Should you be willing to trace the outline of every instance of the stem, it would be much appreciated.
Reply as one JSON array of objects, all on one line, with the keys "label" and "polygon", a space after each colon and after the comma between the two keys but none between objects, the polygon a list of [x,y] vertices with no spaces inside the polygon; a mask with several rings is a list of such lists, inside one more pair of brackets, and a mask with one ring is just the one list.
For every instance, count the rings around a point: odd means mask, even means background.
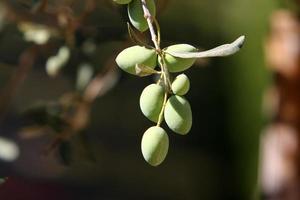
[{"label": "stem", "polygon": [[157,51],[160,52],[161,52],[161,50],[158,42],[158,38],[157,36],[154,28],[152,22],[154,18],[151,14],[147,6],[146,0],[141,0],[142,4],[142,7],[144,12],[144,16],[147,21],[147,22],[151,36],[151,38]]},{"label": "stem", "polygon": [[[159,24],[156,19],[152,16],[147,6],[146,0],[141,0],[142,6],[144,12],[144,16],[147,21],[147,22],[151,36],[153,42],[159,57],[160,57],[159,62],[162,72],[164,79],[166,90],[168,93],[170,90],[170,85],[169,72],[165,63],[163,56],[163,52],[161,51],[160,44],[160,28]],[[153,24],[154,21],[157,31],[157,36],[153,25]]]},{"label": "stem", "polygon": [[169,72],[165,63],[163,56],[158,56],[160,57],[159,62],[159,66],[160,64],[162,76],[164,80],[165,91],[168,93],[171,93],[171,89],[170,78]]},{"label": "stem", "polygon": [[165,92],[163,105],[160,113],[159,116],[157,124],[157,125],[159,128],[163,120],[163,116],[165,107],[167,102],[168,93],[166,92]]},{"label": "stem", "polygon": [[154,18],[153,20],[156,27],[157,33],[157,40],[158,46],[160,46],[161,36],[160,27],[158,21]]},{"label": "stem", "polygon": [[[165,107],[167,102],[168,96],[171,90],[170,77],[169,72],[166,65],[164,60],[163,53],[160,47],[160,28],[159,24],[155,18],[151,14],[147,6],[146,0],[141,0],[143,10],[145,19],[146,19],[149,29],[152,41],[153,41],[155,48],[159,57],[159,63],[161,70],[161,76],[159,82],[163,77],[164,81],[164,86],[165,90],[163,106],[162,107],[157,124],[157,126],[160,126],[163,120],[163,116]],[[153,25],[153,21],[154,23],[157,31],[157,35],[156,33]]]}]

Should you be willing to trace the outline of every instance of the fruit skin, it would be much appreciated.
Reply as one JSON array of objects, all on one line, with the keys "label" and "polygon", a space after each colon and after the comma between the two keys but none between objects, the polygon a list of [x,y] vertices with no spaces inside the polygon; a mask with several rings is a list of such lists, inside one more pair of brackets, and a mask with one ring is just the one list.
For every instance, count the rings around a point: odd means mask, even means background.
[{"label": "fruit skin", "polygon": [[[131,24],[137,29],[142,32],[146,31],[148,29],[148,25],[146,19],[145,19],[143,10],[141,0],[131,0],[133,1],[129,4],[128,5],[128,14]],[[156,13],[156,8],[154,0],[146,0],[146,3],[151,15],[154,17],[155,17]]]},{"label": "fruit skin", "polygon": [[150,49],[145,47],[136,45],[125,49],[117,55],[116,62],[121,69],[131,74],[136,75],[135,68],[136,64],[142,64],[154,69],[156,65],[157,61],[157,57],[156,53],[154,49]]},{"label": "fruit skin", "polygon": [[167,124],[170,129],[176,133],[183,135],[185,135],[190,131],[192,124],[192,113],[190,105],[188,101],[183,97],[176,95],[172,95],[168,100],[165,107],[164,113],[164,117]]},{"label": "fruit skin", "polygon": [[189,91],[190,87],[190,81],[188,77],[184,74],[181,74],[177,76],[173,82],[171,86],[171,88],[174,94],[179,95],[184,95]]},{"label": "fruit skin", "polygon": [[195,63],[196,59],[197,58],[179,58],[171,56],[168,52],[175,52],[179,53],[190,52],[196,52],[197,50],[196,48],[188,44],[177,44],[168,47],[164,49],[165,55],[165,61],[169,71],[172,72],[181,72],[189,68]]},{"label": "fruit skin", "polygon": [[113,0],[115,3],[120,4],[128,4],[133,0]]},{"label": "fruit skin", "polygon": [[164,160],[165,159],[168,152],[169,144],[169,139],[167,134],[163,128],[156,126],[154,126],[147,129],[142,138],[141,145],[141,150],[144,158],[149,164],[153,166],[157,166],[161,164]]},{"label": "fruit skin", "polygon": [[163,106],[164,96],[164,89],[161,85],[155,84],[151,84],[144,89],[140,97],[140,107],[143,114],[150,120],[154,122],[158,122],[159,115],[161,111]]}]

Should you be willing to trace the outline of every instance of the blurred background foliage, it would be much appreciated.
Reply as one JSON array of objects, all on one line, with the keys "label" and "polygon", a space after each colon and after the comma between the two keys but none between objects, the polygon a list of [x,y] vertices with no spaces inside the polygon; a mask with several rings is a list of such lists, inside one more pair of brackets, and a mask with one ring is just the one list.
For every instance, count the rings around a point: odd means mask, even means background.
[{"label": "blurred background foliage", "polygon": [[[53,37],[45,44],[39,46],[24,40],[24,32],[20,28],[20,21],[13,17],[4,21],[0,34],[0,82],[2,92],[18,67],[20,58],[24,52],[33,48],[34,55],[38,52],[35,62],[9,104],[4,104],[7,111],[1,122],[1,136],[8,138],[17,144],[19,149],[19,157],[13,161],[2,160],[0,165],[1,175],[10,177],[0,188],[0,196],[4,199],[164,199],[253,199],[257,193],[257,176],[259,136],[265,120],[262,116],[261,107],[263,90],[271,78],[265,67],[263,49],[264,38],[268,30],[268,22],[271,11],[279,6],[275,0],[217,0],[157,1],[160,6],[158,20],[161,26],[163,47],[175,43],[189,43],[205,50],[220,44],[232,41],[240,35],[246,35],[246,42],[241,52],[231,57],[199,61],[196,65],[187,72],[191,80],[191,90],[187,96],[192,106],[194,122],[191,133],[184,137],[170,133],[170,148],[168,156],[164,163],[156,168],[151,167],[144,161],[140,151],[140,141],[143,133],[151,124],[140,112],[138,102],[142,89],[153,81],[152,77],[140,78],[120,72],[111,60],[123,48],[130,45],[126,25],[126,7],[118,6],[108,1],[97,1],[93,11],[78,25],[59,29],[64,36]],[[76,89],[79,68],[86,63],[90,66],[87,74],[102,71],[107,65],[114,69],[114,77],[106,91],[85,111],[90,114],[90,121],[84,128],[76,129],[78,133],[70,136],[67,141],[60,141],[58,146],[47,150],[49,145],[53,144],[61,127],[68,126],[54,116],[68,105],[80,105],[83,93],[80,87]],[[61,46],[68,46],[70,50],[70,58],[59,75],[52,77],[48,75],[45,66],[49,57],[55,55]],[[61,13],[72,12],[75,17],[84,11],[84,1],[72,0],[67,1],[49,1],[53,8],[65,2],[71,7],[62,9]],[[21,13],[31,11],[37,1],[8,1]],[[55,128],[50,130],[44,127],[50,121]],[[43,18],[35,15],[34,20],[43,24]],[[75,109],[67,109],[68,115],[73,116]],[[5,12],[6,8],[2,5],[0,12]],[[73,27],[77,27],[74,32],[68,31]],[[44,129],[37,130],[37,124]]]}]

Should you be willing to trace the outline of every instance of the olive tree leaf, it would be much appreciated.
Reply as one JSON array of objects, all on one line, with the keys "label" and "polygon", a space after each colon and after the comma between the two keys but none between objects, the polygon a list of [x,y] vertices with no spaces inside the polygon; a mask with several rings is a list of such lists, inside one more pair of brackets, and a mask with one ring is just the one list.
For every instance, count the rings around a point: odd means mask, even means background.
[{"label": "olive tree leaf", "polygon": [[225,44],[206,51],[198,52],[177,52],[167,51],[165,52],[175,57],[182,58],[197,58],[216,57],[223,57],[232,55],[239,51],[242,47],[244,43],[245,39],[245,36],[241,36],[238,38],[233,42],[229,44]]},{"label": "olive tree leaf", "polygon": [[135,71],[136,75],[137,75],[141,77],[149,76],[149,75],[161,73],[148,66],[141,64],[136,64],[135,67]]},{"label": "olive tree leaf", "polygon": [[127,22],[127,27],[129,36],[134,43],[139,45],[140,46],[144,46],[151,49],[152,48],[154,48],[146,43],[147,42],[142,41],[133,29],[131,25],[129,25],[131,24]]}]

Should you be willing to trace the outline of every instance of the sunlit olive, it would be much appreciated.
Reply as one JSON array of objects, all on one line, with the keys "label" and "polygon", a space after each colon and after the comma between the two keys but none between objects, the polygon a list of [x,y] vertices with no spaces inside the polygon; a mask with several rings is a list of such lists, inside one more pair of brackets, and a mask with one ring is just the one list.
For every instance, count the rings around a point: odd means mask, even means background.
[{"label": "sunlit olive", "polygon": [[170,129],[176,133],[183,135],[187,134],[190,130],[192,125],[192,113],[190,105],[188,101],[183,97],[176,95],[174,95],[169,98],[165,107],[164,113],[164,117],[167,124]]},{"label": "sunlit olive", "polygon": [[194,47],[190,45],[186,44],[177,44],[168,47],[164,49],[165,55],[165,61],[169,71],[172,72],[181,72],[189,68],[195,63],[196,59],[197,58],[178,58],[170,55],[168,52],[184,53],[185,52],[194,52],[198,50]]},{"label": "sunlit olive", "polygon": [[151,84],[144,89],[140,97],[140,107],[143,114],[149,119],[154,122],[158,122],[159,115],[161,111],[163,106],[164,96],[164,88],[161,86],[157,84]]},{"label": "sunlit olive", "polygon": [[144,133],[141,143],[141,148],[144,159],[151,165],[153,166],[157,166],[163,162],[168,152],[169,144],[169,139],[167,134],[163,128],[156,126],[154,126],[150,128]]},{"label": "sunlit olive", "polygon": [[128,48],[127,48],[120,53],[119,54],[116,59],[116,62],[121,69],[131,74],[136,74],[135,68],[136,64],[140,64],[145,65],[154,69],[156,65],[157,61],[157,56],[155,50],[140,46],[133,46]]},{"label": "sunlit olive", "polygon": [[[146,20],[144,16],[144,12],[142,6],[141,0],[131,0],[133,1],[129,4],[128,5],[128,14],[130,21],[135,28],[142,32],[146,31],[148,29],[148,25]],[[155,17],[156,11],[155,3],[154,0],[146,0],[147,8],[149,9],[150,13],[153,17]]]},{"label": "sunlit olive", "polygon": [[190,86],[190,82],[188,77],[184,74],[181,74],[177,76],[173,82],[171,86],[171,88],[174,94],[179,95],[185,95],[189,90]]},{"label": "sunlit olive", "polygon": [[113,0],[115,3],[120,4],[128,4],[133,0]]}]

